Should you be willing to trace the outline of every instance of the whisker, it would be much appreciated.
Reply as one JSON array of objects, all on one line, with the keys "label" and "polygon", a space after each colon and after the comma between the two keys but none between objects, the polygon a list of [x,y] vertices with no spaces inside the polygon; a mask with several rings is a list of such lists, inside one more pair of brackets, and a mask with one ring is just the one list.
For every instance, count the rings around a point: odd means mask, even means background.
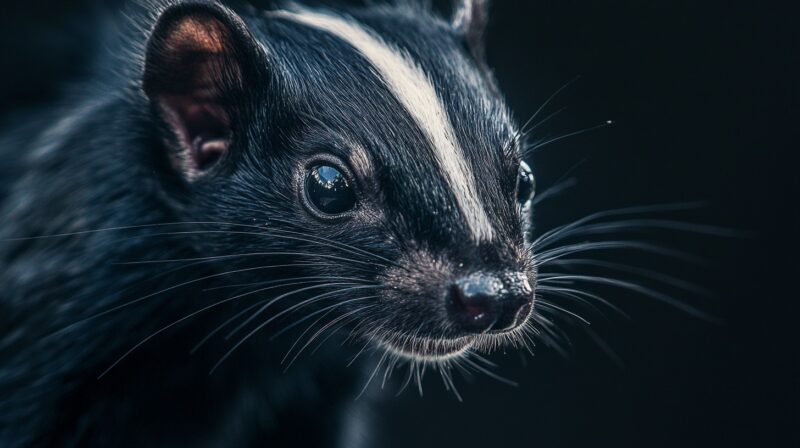
[{"label": "whisker", "polygon": [[[319,341],[313,349],[312,349],[310,354],[312,355],[318,351],[328,340],[336,334],[343,328],[351,323],[355,321],[358,316],[356,316],[357,312],[355,312],[349,316],[345,319],[339,322],[328,331],[328,335]],[[371,308],[378,305],[369,305],[364,307],[359,311],[363,311],[364,309]]]},{"label": "whisker", "polygon": [[563,107],[559,109],[548,115],[533,125],[528,129],[521,133],[518,139],[523,139],[528,136],[536,129],[568,108]]},{"label": "whisker", "polygon": [[240,297],[231,297],[214,303],[193,312],[181,318],[174,321],[149,335],[131,348],[121,356],[96,378],[101,379],[117,365],[121,362],[137,349],[158,335],[183,322],[201,313],[209,310],[213,308],[229,302]]},{"label": "whisker", "polygon": [[540,326],[539,338],[549,347],[553,348],[557,352],[564,358],[568,358],[569,354],[564,346],[562,346],[562,342],[567,345],[571,345],[571,342],[567,336],[556,326],[554,322],[541,314],[537,313],[533,315],[533,322],[538,323]]},{"label": "whisker", "polygon": [[[288,292],[280,295],[268,301],[257,311],[242,323],[226,335],[224,339],[229,339],[248,325],[261,314],[274,304],[284,299],[297,294],[311,290],[323,288],[327,288],[337,286],[348,286],[357,285],[360,283],[354,282],[336,282],[334,283],[327,283],[320,285],[315,285]],[[265,289],[259,289],[239,296],[250,295],[259,292]]]},{"label": "whisker", "polygon": [[538,258],[535,262],[537,266],[541,266],[566,256],[589,251],[594,251],[614,249],[635,250],[653,253],[659,255],[680,259],[690,263],[702,265],[704,260],[690,254],[680,251],[652,244],[637,241],[614,240],[610,241],[588,242],[567,245],[545,251],[539,254]]},{"label": "whisker", "polygon": [[191,280],[174,285],[113,307],[109,309],[81,319],[68,325],[65,327],[49,335],[54,336],[70,329],[78,325],[86,322],[109,314],[149,299],[161,294],[186,286],[203,281],[234,274],[264,269],[268,269],[270,266],[259,266],[257,267],[245,268],[226,272],[213,274],[196,279]]},{"label": "whisker", "polygon": [[423,390],[422,379],[424,375],[424,370],[426,365],[424,361],[422,362],[417,362],[413,363],[414,368],[415,380],[418,388],[418,392],[421,398],[423,395]]},{"label": "whisker", "polygon": [[393,372],[396,366],[400,360],[401,356],[395,354],[392,355],[387,367],[384,372],[383,378],[381,384],[381,389],[384,389],[387,382],[389,378],[391,378]]},{"label": "whisker", "polygon": [[312,280],[335,281],[366,282],[364,279],[351,277],[331,276],[306,276],[304,277],[294,277],[272,280],[242,284],[228,285],[204,289],[203,291],[212,291],[221,289],[242,288],[253,286],[271,285],[289,280]]},{"label": "whisker", "polygon": [[396,394],[396,396],[400,396],[407,388],[410,384],[413,377],[414,369],[414,363],[412,360],[409,364],[408,373],[405,379],[401,385],[401,386]]},{"label": "whisker", "polygon": [[241,294],[221,300],[193,312],[165,326],[149,335],[134,346],[119,358],[117,360],[98,376],[98,380],[104,376],[117,365],[126,358],[134,351],[156,336],[181,323],[199,314],[224,304],[257,292],[261,292],[270,289],[291,286],[298,284],[305,284],[305,282],[301,282],[299,283],[294,283],[277,285],[269,288],[263,288],[257,291],[252,291],[245,294]]},{"label": "whisker", "polygon": [[648,219],[630,219],[630,220],[593,224],[576,227],[567,232],[562,233],[557,237],[551,240],[550,243],[566,238],[577,236],[584,236],[596,234],[614,233],[623,230],[640,230],[655,229],[670,230],[728,238],[735,237],[744,237],[749,234],[740,231],[712,226],[679,221]]},{"label": "whisker", "polygon": [[234,224],[202,221],[191,221],[187,222],[179,222],[157,223],[146,224],[126,226],[120,226],[89,230],[64,233],[48,235],[42,235],[31,237],[9,238],[3,241],[18,241],[35,240],[61,238],[66,237],[108,232],[117,231],[143,229],[164,226],[195,225],[213,225],[217,224],[236,225],[238,224]]},{"label": "whisker", "polygon": [[369,337],[362,347],[350,360],[346,365],[348,368],[352,366],[359,357],[368,347],[372,345],[373,340],[372,337]]},{"label": "whisker", "polygon": [[456,387],[450,371],[449,363],[445,363],[439,370],[444,381],[449,391],[450,389],[456,397],[459,402],[463,402],[463,398]]},{"label": "whisker", "polygon": [[347,300],[324,307],[292,323],[270,337],[271,341],[287,331],[320,314],[323,314],[309,325],[295,340],[295,341],[281,360],[281,364],[283,364],[291,353],[294,348],[311,329],[334,310],[339,307],[353,302],[374,298],[377,296],[366,296]]},{"label": "whisker", "polygon": [[[218,326],[206,336],[189,352],[193,354],[207,342],[212,337],[232,322],[253,309],[264,304],[268,300],[261,300],[247,307],[228,319]],[[328,281],[332,279],[340,280],[347,279],[342,277],[319,277],[321,278],[313,283]],[[280,287],[296,286],[296,285],[312,283],[312,282],[298,282],[300,283],[281,284]],[[261,292],[267,289],[261,289],[256,292]],[[318,278],[316,277],[305,277],[308,278]],[[270,290],[274,288],[266,288]],[[238,298],[242,296],[235,296]]]},{"label": "whisker", "polygon": [[[307,304],[308,304],[311,299],[309,299],[286,309],[276,314],[259,325],[243,337],[232,347],[222,357],[213,367],[209,373],[212,374],[235,350],[243,344],[256,333],[274,320],[291,311]],[[348,288],[340,291],[336,291],[329,293],[325,293],[330,295],[355,290],[381,288],[383,286],[368,286],[359,286]],[[275,298],[273,300],[265,305],[265,307],[270,304],[275,302]],[[257,313],[264,309],[263,307]],[[318,295],[317,299],[321,297]]]},{"label": "whisker", "polygon": [[521,134],[526,132],[527,128],[545,107],[555,99],[560,93],[566,89],[580,78],[579,74],[567,82],[559,88],[545,100],[542,104],[531,116],[522,126],[519,133]]},{"label": "whisker", "polygon": [[372,380],[373,380],[378,371],[388,355],[389,352],[387,351],[381,357],[372,373],[369,377],[366,383],[359,393],[355,399],[356,401],[364,394]]},{"label": "whisker", "polygon": [[[361,248],[339,241],[335,241],[328,238],[317,235],[313,235],[312,237],[350,250],[355,251],[383,262],[389,265],[407,270],[405,266],[384,257],[371,251]],[[282,229],[272,229],[271,231],[278,231],[283,233],[300,234],[298,232]]]},{"label": "whisker", "polygon": [[189,261],[212,260],[220,260],[259,256],[292,256],[331,259],[343,262],[365,264],[363,265],[372,266],[369,262],[326,254],[286,251],[270,251],[266,252],[255,252],[240,254],[235,254],[212,256],[176,259],[156,260],[147,260],[115,263],[121,265],[133,265],[156,264],[184,262]]},{"label": "whisker", "polygon": [[588,300],[583,298],[582,296],[595,300],[625,318],[630,320],[630,316],[621,309],[610,302],[595,294],[571,288],[550,286],[541,284],[536,288],[542,292],[547,292],[572,298],[597,310],[599,314],[603,314]]},{"label": "whisker", "polygon": [[559,234],[568,230],[599,219],[636,214],[663,212],[670,212],[695,209],[702,207],[705,204],[701,202],[686,202],[688,203],[668,204],[662,204],[627,207],[608,210],[592,213],[571,223],[557,227],[546,232],[539,237],[531,245],[538,248],[554,235]]},{"label": "whisker", "polygon": [[711,291],[703,287],[676,277],[670,276],[663,273],[641,268],[619,263],[609,262],[600,260],[582,259],[561,259],[550,262],[550,264],[568,267],[574,265],[581,265],[598,267],[639,275],[645,278],[673,286],[700,295],[710,295]]},{"label": "whisker", "polygon": [[549,278],[552,280],[557,279],[570,280],[609,285],[625,289],[642,294],[679,309],[695,317],[708,321],[720,323],[719,319],[671,297],[667,295],[638,284],[621,280],[595,276],[581,275],[562,275]]},{"label": "whisker", "polygon": [[248,312],[264,303],[264,301],[260,301],[250,305],[224,321],[223,323],[218,326],[202,339],[197,344],[190,352],[191,355],[195,353],[216,334],[226,327],[231,323],[247,313]]},{"label": "whisker", "polygon": [[533,199],[531,203],[534,207],[538,205],[549,198],[554,197],[560,194],[564,191],[577,185],[577,180],[574,178],[568,178],[564,180],[559,182],[554,185],[535,197]]},{"label": "whisker", "polygon": [[540,299],[537,304],[537,305],[559,311],[568,315],[576,318],[582,322],[587,325],[592,325],[589,321],[584,318],[576,313],[559,306],[553,304],[545,300]]},{"label": "whisker", "polygon": [[[367,309],[374,307],[376,305],[369,305],[365,307],[355,309],[336,318],[318,330],[315,334],[310,337],[304,345],[300,348],[287,365],[286,369],[288,369],[298,358],[307,347],[321,334],[335,324]],[[283,363],[296,345],[292,345],[292,346],[284,358],[281,363]]]},{"label": "whisker", "polygon": [[[282,229],[266,229],[261,226],[237,223],[210,221],[187,221],[183,222],[155,223],[127,226],[121,226],[98,229],[32,237],[14,238],[4,239],[8,241],[15,241],[57,238],[115,231],[132,230],[160,227],[196,225],[213,225],[246,228],[256,229],[262,232],[253,232],[209,230],[174,232],[164,232],[156,234],[139,235],[127,239],[176,235],[207,233],[240,234],[262,236],[282,236],[288,239],[294,239],[306,242],[325,245],[347,251],[351,253],[369,256],[397,267],[403,267],[398,264],[375,253],[344,243],[335,241],[316,235],[309,235],[299,232]],[[276,232],[294,236],[277,235]],[[284,221],[276,218],[271,218],[273,220]]]},{"label": "whisker", "polygon": [[[517,382],[510,380],[499,375],[478,364],[468,357],[462,357],[462,361],[471,367],[495,380],[504,384],[509,385],[513,387],[518,387],[519,385]],[[476,359],[480,358],[483,359],[482,357],[476,354],[472,353],[472,354]]]},{"label": "whisker", "polygon": [[[313,318],[318,315],[343,305],[352,301],[356,301],[376,298],[378,296],[369,296],[360,298],[352,299],[342,302],[337,303],[321,309],[309,314],[287,326],[275,333],[270,337],[270,341],[278,338],[283,334],[308,320]],[[313,327],[319,320],[317,320],[309,326],[309,328]],[[326,312],[320,319],[324,318],[327,314]],[[303,333],[299,336],[302,337]]]},{"label": "whisker", "polygon": [[541,148],[565,139],[593,131],[612,125],[615,123],[611,120],[605,120],[603,123],[582,129],[575,131],[556,137],[552,138],[536,144],[525,150],[525,157],[530,157],[533,152]]}]

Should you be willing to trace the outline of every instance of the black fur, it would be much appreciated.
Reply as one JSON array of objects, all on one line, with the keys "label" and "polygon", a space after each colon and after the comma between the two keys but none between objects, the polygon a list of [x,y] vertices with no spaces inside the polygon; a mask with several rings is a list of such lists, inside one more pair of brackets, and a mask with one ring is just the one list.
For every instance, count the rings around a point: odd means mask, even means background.
[{"label": "black fur", "polygon": [[[442,98],[477,182],[477,191],[499,235],[491,244],[473,244],[453,197],[435,166],[431,145],[364,59],[345,43],[328,34],[261,11],[238,15],[214,3],[148,4],[116,53],[101,60],[97,77],[84,83],[58,105],[29,116],[27,124],[8,133],[0,144],[3,159],[17,161],[3,181],[0,238],[0,436],[1,446],[325,446],[345,443],[349,417],[367,370],[346,363],[363,344],[376,337],[420,351],[427,342],[431,355],[443,354],[467,336],[446,325],[439,289],[447,279],[476,270],[520,271],[535,278],[523,237],[525,221],[514,198],[518,163],[514,126],[474,45],[474,34],[413,6],[380,7],[346,12],[416,59],[429,75]],[[173,87],[187,85],[159,61],[162,22],[187,16],[217,21],[227,31],[223,62],[212,68],[215,110],[224,110],[225,120],[214,114],[229,145],[220,162],[207,172],[189,172],[174,154],[185,149],[156,97]],[[373,170],[368,178],[353,168],[360,200],[355,217],[335,223],[320,221],[305,211],[298,186],[309,162],[325,156],[349,161],[354,143],[366,149]],[[287,374],[280,362],[296,338],[302,336],[292,355],[309,339],[303,325],[273,341],[269,335],[324,306],[363,297],[321,316],[324,324],[339,316],[360,343],[350,346],[328,343],[311,355],[300,356]],[[239,311],[247,311],[191,354],[194,346]],[[279,313],[315,294],[332,293],[295,312]],[[264,303],[300,288],[304,289],[262,310]],[[296,284],[251,284],[297,278]],[[301,282],[330,278],[334,286]],[[243,322],[244,326],[229,339],[224,336]],[[259,331],[268,318],[282,316]],[[248,283],[242,288],[217,288]]]}]

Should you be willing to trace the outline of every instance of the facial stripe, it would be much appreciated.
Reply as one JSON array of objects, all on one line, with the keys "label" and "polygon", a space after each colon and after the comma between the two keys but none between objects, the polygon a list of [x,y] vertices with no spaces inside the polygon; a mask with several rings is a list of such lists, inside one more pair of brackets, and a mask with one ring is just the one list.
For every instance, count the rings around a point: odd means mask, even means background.
[{"label": "facial stripe", "polygon": [[488,241],[493,238],[494,231],[486,212],[480,202],[475,188],[476,180],[459,146],[446,111],[427,74],[404,52],[391,46],[365,27],[347,19],[327,14],[305,10],[291,11],[279,11],[278,15],[333,34],[353,47],[371,63],[389,89],[412,117],[429,141],[434,149],[439,167],[444,174],[475,240]]}]

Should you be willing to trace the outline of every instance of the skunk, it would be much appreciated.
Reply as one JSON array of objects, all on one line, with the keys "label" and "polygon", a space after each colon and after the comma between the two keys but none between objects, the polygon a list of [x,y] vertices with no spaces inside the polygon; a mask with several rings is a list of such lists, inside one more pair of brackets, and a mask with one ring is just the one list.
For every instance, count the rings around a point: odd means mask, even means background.
[{"label": "skunk", "polygon": [[[447,382],[452,362],[470,362],[470,356],[529,336],[537,273],[529,242],[534,176],[522,156],[523,128],[511,116],[485,59],[482,41],[489,6],[485,0],[460,0],[449,20],[413,3],[346,9],[311,8],[293,4],[278,9],[236,11],[212,1],[162,1],[139,4],[131,15],[133,25],[114,50],[97,56],[96,76],[83,80],[65,100],[28,115],[24,123],[3,131],[0,153],[13,162],[0,192],[0,445],[4,447],[357,446],[350,429],[364,401],[353,401],[378,368],[404,363],[441,369]],[[364,351],[379,353],[377,365],[359,354]]]}]

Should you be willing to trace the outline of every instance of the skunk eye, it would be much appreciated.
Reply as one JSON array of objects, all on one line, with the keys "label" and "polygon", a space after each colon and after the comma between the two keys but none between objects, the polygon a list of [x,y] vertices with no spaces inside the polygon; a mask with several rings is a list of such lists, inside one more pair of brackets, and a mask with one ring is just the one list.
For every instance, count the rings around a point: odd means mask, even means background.
[{"label": "skunk eye", "polygon": [[353,209],[356,204],[355,192],[343,173],[338,169],[329,165],[320,164],[309,169],[306,175],[305,184],[305,194],[310,205],[320,213],[324,215],[339,215]]},{"label": "skunk eye", "polygon": [[535,178],[529,165],[524,161],[520,163],[517,182],[517,199],[520,204],[525,204],[533,198],[535,194]]}]

